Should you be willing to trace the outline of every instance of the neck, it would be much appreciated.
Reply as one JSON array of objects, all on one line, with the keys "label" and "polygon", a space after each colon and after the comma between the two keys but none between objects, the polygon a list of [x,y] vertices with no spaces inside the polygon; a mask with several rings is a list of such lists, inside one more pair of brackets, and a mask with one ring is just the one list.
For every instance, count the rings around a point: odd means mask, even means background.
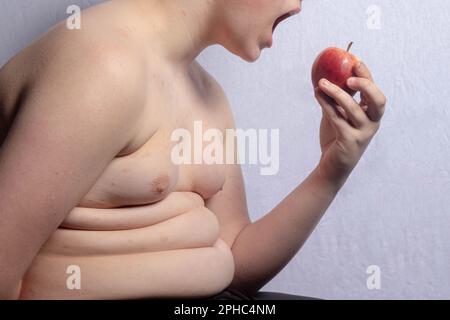
[{"label": "neck", "polygon": [[[150,25],[151,33],[159,35],[158,45],[162,51],[163,55],[172,62],[184,66],[189,66],[194,59],[208,46],[218,43],[219,35],[218,11],[215,7],[216,1],[212,0],[132,0],[137,7],[144,18],[145,24]],[[155,43],[155,37],[150,36],[153,46]]]}]

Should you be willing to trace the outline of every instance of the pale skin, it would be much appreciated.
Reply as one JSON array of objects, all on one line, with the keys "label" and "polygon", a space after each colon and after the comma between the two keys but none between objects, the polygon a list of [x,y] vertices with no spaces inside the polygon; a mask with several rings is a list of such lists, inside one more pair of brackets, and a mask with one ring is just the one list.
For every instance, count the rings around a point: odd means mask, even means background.
[{"label": "pale skin", "polygon": [[[387,101],[363,63],[347,85],[363,94],[361,104],[333,85],[321,82],[315,93],[323,112],[320,134],[322,157],[310,175],[270,212],[255,222],[250,221],[240,165],[175,165],[170,160],[170,132],[181,127],[192,130],[194,120],[203,120],[204,126],[223,130],[235,127],[227,98],[221,87],[195,60],[201,51],[212,44],[219,44],[247,61],[255,61],[263,48],[272,46],[272,26],[278,17],[301,6],[299,0],[183,0],[114,0],[83,11],[82,30],[70,31],[61,23],[9,61],[0,71],[0,182],[0,299],[105,298],[209,297],[230,286],[250,295],[255,293],[277,274],[297,253],[317,224],[361,157],[380,126]],[[66,267],[77,264],[82,269],[82,290],[66,289]]]}]

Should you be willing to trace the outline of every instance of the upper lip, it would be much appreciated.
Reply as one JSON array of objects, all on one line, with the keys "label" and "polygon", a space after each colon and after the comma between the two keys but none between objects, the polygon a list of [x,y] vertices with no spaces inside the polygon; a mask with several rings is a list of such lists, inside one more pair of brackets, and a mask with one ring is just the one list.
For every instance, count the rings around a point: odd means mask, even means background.
[{"label": "upper lip", "polygon": [[278,25],[280,23],[286,19],[290,17],[299,13],[300,13],[301,9],[301,8],[297,7],[299,8],[297,8],[286,13],[277,18],[275,22],[274,23],[272,31],[276,30],[275,29]]}]

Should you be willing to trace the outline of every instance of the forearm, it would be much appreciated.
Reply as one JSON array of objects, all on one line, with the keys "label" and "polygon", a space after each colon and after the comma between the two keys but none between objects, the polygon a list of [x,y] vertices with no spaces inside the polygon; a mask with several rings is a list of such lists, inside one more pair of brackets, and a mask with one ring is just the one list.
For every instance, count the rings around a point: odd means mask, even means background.
[{"label": "forearm", "polygon": [[329,206],[344,183],[346,179],[343,179],[339,182],[331,182],[320,175],[316,168],[308,177],[268,214],[243,229],[237,238],[232,248],[236,265],[236,272],[231,287],[238,289],[250,295],[255,293],[259,290],[286,266],[286,265],[296,254],[305,242]]}]

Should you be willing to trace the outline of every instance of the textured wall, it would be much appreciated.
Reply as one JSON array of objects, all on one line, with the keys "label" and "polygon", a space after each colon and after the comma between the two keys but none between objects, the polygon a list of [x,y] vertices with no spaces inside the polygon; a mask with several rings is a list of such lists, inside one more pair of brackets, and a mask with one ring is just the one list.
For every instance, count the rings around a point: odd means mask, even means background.
[{"label": "textured wall", "polygon": [[[280,128],[280,174],[273,176],[261,176],[257,166],[244,166],[249,207],[254,220],[265,214],[307,176],[319,159],[318,131],[321,111],[314,99],[309,78],[310,68],[317,53],[329,45],[346,46],[349,41],[355,41],[354,51],[370,66],[378,83],[390,100],[382,128],[352,175],[303,249],[291,262],[265,289],[330,298],[450,298],[450,150],[449,74],[450,32],[450,2],[446,0],[370,0],[304,0],[304,12],[280,25],[276,32],[274,47],[264,52],[260,60],[253,64],[245,63],[219,47],[210,48],[200,56],[200,62],[221,82],[231,101],[239,128]],[[65,15],[67,5],[77,3],[85,6],[101,1],[59,0],[0,0],[0,64]],[[366,286],[366,268],[375,264],[381,269],[381,290],[369,290]],[[377,28],[366,12],[371,5],[376,5],[380,11],[381,27]]]}]

